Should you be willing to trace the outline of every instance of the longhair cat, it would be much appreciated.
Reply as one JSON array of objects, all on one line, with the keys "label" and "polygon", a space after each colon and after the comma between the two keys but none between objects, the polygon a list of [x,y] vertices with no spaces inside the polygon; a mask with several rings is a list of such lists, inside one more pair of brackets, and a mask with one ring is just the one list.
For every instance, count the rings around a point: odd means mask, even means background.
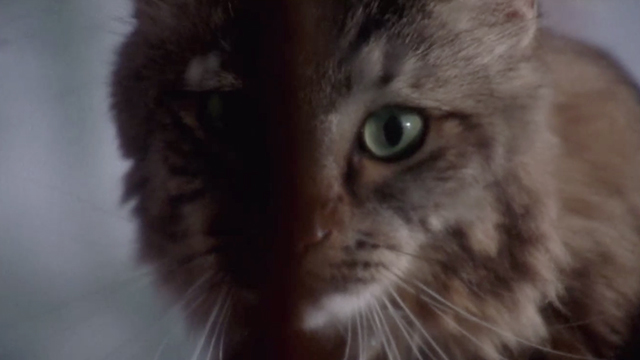
[{"label": "longhair cat", "polygon": [[[536,0],[331,0],[309,9],[306,20],[324,43],[307,43],[300,90],[291,100],[305,111],[299,120],[310,131],[305,181],[310,199],[308,217],[318,231],[301,241],[299,275],[292,275],[304,295],[292,303],[297,328],[311,338],[328,358],[369,359],[577,359],[614,358],[628,337],[640,302],[640,96],[623,70],[603,52],[539,28]],[[135,0],[136,27],[121,48],[113,79],[113,108],[124,155],[134,162],[126,178],[126,198],[135,200],[142,259],[154,266],[160,285],[181,303],[194,328],[202,330],[211,358],[231,358],[242,349],[251,311],[260,301],[269,244],[262,240],[271,229],[274,177],[269,156],[271,125],[256,106],[265,95],[253,85],[265,68],[254,55],[259,28],[253,29],[258,12],[245,0]]]}]

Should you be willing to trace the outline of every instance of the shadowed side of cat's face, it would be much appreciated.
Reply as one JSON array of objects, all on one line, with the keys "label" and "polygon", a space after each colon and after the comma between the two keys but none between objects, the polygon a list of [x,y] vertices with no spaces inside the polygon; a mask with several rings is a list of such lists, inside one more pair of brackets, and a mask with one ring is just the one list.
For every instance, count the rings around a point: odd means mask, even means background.
[{"label": "shadowed side of cat's face", "polygon": [[[310,215],[318,231],[300,244],[301,276],[300,326],[306,330],[327,329],[342,325],[370,309],[400,308],[420,315],[422,326],[431,326],[447,340],[447,332],[421,300],[422,286],[434,291],[444,299],[481,317],[496,313],[495,304],[500,304],[505,322],[514,311],[528,311],[540,301],[539,283],[549,281],[553,267],[540,259],[550,250],[545,237],[543,209],[550,205],[539,199],[538,161],[546,152],[532,147],[546,132],[540,122],[543,94],[532,49],[535,45],[535,5],[529,0],[369,1],[332,1],[310,12],[310,21],[325,43],[308,46],[300,61],[305,61],[304,86],[296,99],[308,115],[301,119],[314,134],[309,175]],[[244,310],[260,301],[258,289],[270,246],[262,240],[269,228],[267,214],[274,199],[269,174],[267,125],[255,105],[262,95],[251,86],[262,67],[251,55],[258,37],[252,28],[254,12],[241,1],[167,0],[137,0],[136,9],[137,26],[122,47],[113,81],[113,103],[123,152],[134,161],[126,182],[127,197],[135,199],[140,223],[140,245],[143,258],[155,266],[163,285],[179,298],[203,326],[211,313],[226,314],[240,335]]]}]

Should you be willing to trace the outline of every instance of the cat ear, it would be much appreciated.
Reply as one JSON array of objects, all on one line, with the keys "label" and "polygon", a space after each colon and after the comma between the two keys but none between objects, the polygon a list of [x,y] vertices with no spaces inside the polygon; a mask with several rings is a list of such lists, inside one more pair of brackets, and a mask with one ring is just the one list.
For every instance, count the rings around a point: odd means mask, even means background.
[{"label": "cat ear", "polygon": [[529,44],[534,37],[538,26],[538,0],[501,0],[501,4],[498,8],[499,16],[503,22],[510,24],[511,26],[515,26],[518,37],[518,43],[522,46]]},{"label": "cat ear", "polygon": [[507,0],[509,9],[507,11],[505,15],[509,18],[516,20],[520,19],[523,20],[530,20],[534,21],[537,17],[537,13],[538,9],[537,0]]}]

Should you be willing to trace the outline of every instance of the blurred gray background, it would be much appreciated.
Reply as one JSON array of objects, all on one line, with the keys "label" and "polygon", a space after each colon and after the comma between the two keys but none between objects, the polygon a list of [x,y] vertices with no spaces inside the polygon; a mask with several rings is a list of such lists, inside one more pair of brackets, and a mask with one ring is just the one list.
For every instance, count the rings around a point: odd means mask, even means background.
[{"label": "blurred gray background", "polygon": [[[149,274],[135,264],[134,225],[126,207],[120,206],[120,178],[128,165],[120,158],[108,108],[108,75],[113,62],[113,50],[131,27],[130,6],[128,0],[0,0],[0,360],[152,360],[157,359],[176,360],[191,359],[193,347],[178,314],[152,289]],[[546,0],[542,19],[558,29],[603,46],[617,56],[636,78],[640,77],[640,0]]]}]

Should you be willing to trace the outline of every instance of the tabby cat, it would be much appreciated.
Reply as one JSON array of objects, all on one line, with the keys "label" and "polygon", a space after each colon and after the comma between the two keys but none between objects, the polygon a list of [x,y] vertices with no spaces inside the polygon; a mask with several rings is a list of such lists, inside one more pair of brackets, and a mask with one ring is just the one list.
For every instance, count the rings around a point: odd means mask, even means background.
[{"label": "tabby cat", "polygon": [[[603,52],[540,28],[535,0],[327,0],[309,11],[307,21],[324,43],[308,43],[300,91],[290,99],[307,114],[297,120],[311,130],[305,187],[313,194],[308,213],[318,231],[300,243],[298,285],[305,295],[292,303],[297,327],[329,352],[327,358],[370,359],[549,359],[614,358],[629,337],[640,298],[640,95],[622,69]],[[113,79],[113,108],[124,155],[133,162],[126,179],[126,198],[135,200],[142,259],[153,265],[162,288],[174,295],[195,328],[204,332],[199,351],[211,358],[230,358],[243,347],[251,309],[261,303],[260,285],[270,244],[263,241],[272,227],[273,180],[269,154],[272,125],[255,105],[264,95],[253,84],[266,66],[251,54],[260,29],[251,27],[259,13],[244,0],[135,0],[136,26],[121,48]]]}]

